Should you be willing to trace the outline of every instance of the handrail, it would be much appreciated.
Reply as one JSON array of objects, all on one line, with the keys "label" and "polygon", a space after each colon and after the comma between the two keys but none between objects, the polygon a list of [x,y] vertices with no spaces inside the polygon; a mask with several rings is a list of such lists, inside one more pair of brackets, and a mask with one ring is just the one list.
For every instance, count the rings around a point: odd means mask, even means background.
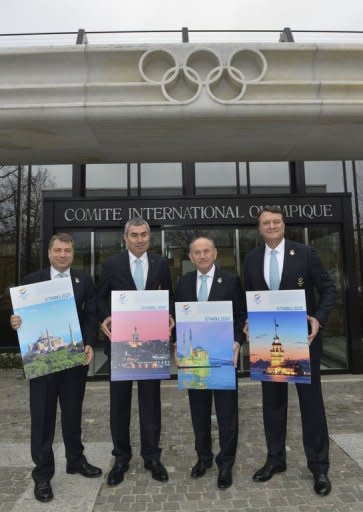
[{"label": "handrail", "polygon": [[[54,37],[51,44],[57,44],[56,36],[74,36],[72,44],[90,44],[89,36],[112,35],[132,35],[143,34],[147,35],[156,34],[180,34],[180,41],[186,43],[190,43],[190,35],[203,34],[276,34],[276,42],[294,42],[293,34],[315,34],[316,36],[325,35],[344,35],[348,36],[355,35],[363,35],[363,30],[337,30],[333,29],[325,30],[297,29],[292,30],[289,26],[282,29],[191,29],[187,27],[183,27],[179,29],[156,29],[104,30],[90,30],[80,29],[76,31],[36,32],[0,33],[0,44],[4,44],[6,38],[15,38],[20,40],[25,37]],[[150,41],[145,40],[146,44]]]}]

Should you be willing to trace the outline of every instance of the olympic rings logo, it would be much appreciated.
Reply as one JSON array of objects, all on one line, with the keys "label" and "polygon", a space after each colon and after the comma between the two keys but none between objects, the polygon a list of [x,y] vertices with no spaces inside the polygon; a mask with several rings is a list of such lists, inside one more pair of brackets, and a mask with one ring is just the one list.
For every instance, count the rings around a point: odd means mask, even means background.
[{"label": "olympic rings logo", "polygon": [[139,72],[144,81],[150,84],[160,85],[163,98],[172,104],[186,104],[194,102],[201,94],[204,89],[211,100],[223,104],[234,104],[242,101],[249,84],[261,81],[267,73],[267,61],[262,52],[256,49],[241,48],[233,51],[227,59],[223,59],[217,52],[209,48],[194,49],[185,57],[183,62],[178,62],[178,58],[170,50],[160,49],[149,50],[142,55],[139,62]]}]

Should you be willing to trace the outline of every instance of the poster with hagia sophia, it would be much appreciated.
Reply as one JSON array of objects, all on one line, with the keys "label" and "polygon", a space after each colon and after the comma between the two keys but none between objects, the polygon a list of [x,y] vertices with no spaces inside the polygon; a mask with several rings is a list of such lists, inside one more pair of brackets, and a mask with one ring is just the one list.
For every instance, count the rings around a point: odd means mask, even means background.
[{"label": "poster with hagia sophia", "polygon": [[250,348],[250,376],[252,380],[275,382],[286,382],[307,384],[311,382],[310,362],[308,338],[308,325],[304,290],[277,290],[275,291],[259,291],[247,292],[248,327]]},{"label": "poster with hagia sophia", "polygon": [[71,277],[60,279],[55,279],[11,288],[10,291],[14,314],[21,316],[21,325],[17,331],[24,368],[25,377],[29,379],[60,371],[77,366],[84,365],[86,361],[82,336],[74,296]]}]

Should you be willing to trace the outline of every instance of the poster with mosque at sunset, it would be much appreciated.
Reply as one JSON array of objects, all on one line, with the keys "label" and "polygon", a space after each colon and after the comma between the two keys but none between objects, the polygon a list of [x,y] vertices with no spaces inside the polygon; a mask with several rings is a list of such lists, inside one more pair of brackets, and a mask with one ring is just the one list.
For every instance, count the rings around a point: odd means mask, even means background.
[{"label": "poster with mosque at sunset", "polygon": [[131,380],[170,379],[169,320],[169,292],[165,290],[154,290],[136,291],[112,291],[111,298],[111,318],[112,322],[111,355],[111,381]]},{"label": "poster with mosque at sunset", "polygon": [[236,375],[234,365],[234,354],[233,350],[234,340],[232,301],[202,301],[198,302],[175,302],[177,348],[176,349],[176,361],[178,369],[178,389],[196,389],[201,390],[206,389],[227,390],[236,389]]},{"label": "poster with mosque at sunset", "polygon": [[252,380],[275,382],[286,382],[307,384],[311,383],[311,378],[308,336],[308,326],[305,295],[305,290],[278,290],[274,291],[253,291],[247,292],[248,325],[250,349],[250,375]]}]

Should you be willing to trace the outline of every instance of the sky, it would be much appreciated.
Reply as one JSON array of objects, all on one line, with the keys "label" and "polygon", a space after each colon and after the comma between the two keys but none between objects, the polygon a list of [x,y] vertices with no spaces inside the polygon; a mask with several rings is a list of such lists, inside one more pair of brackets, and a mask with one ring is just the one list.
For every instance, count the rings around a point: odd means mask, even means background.
[{"label": "sky", "polygon": [[277,325],[277,333],[285,351],[285,357],[291,359],[309,358],[309,354],[307,338],[308,332],[307,333],[306,311],[270,312],[264,311],[262,312],[249,312],[248,316],[250,329],[250,352],[251,360],[255,361],[259,359],[269,359],[271,346],[275,332],[275,321]]},{"label": "sky", "polygon": [[[65,342],[69,344],[69,323],[72,327],[73,335],[76,341],[80,341],[82,337],[79,327],[79,323],[76,309],[73,297],[71,299],[62,301],[57,301],[35,304],[37,305],[17,309],[15,313],[20,315],[22,319],[22,324],[18,332],[22,353],[27,352],[29,343],[34,343],[41,334],[45,334],[47,329],[50,336],[59,336],[63,337]],[[43,320],[43,326],[39,326]],[[67,322],[63,321],[67,317]]]},{"label": "sky", "polygon": [[190,29],[271,29],[280,30],[287,25],[293,29],[326,30],[363,30],[363,12],[361,0],[305,0],[301,2],[294,0],[223,0],[223,2],[213,2],[209,0],[183,0],[183,2],[172,0],[51,0],[1,0],[0,33],[75,31],[80,28],[87,30],[126,30],[179,29],[185,25]]},{"label": "sky", "polygon": [[112,315],[113,326],[112,331],[113,337],[112,341],[129,341],[132,337],[135,327],[136,327],[141,341],[146,341],[154,339],[169,340],[168,317],[169,319],[168,311],[143,311],[115,311]]}]

